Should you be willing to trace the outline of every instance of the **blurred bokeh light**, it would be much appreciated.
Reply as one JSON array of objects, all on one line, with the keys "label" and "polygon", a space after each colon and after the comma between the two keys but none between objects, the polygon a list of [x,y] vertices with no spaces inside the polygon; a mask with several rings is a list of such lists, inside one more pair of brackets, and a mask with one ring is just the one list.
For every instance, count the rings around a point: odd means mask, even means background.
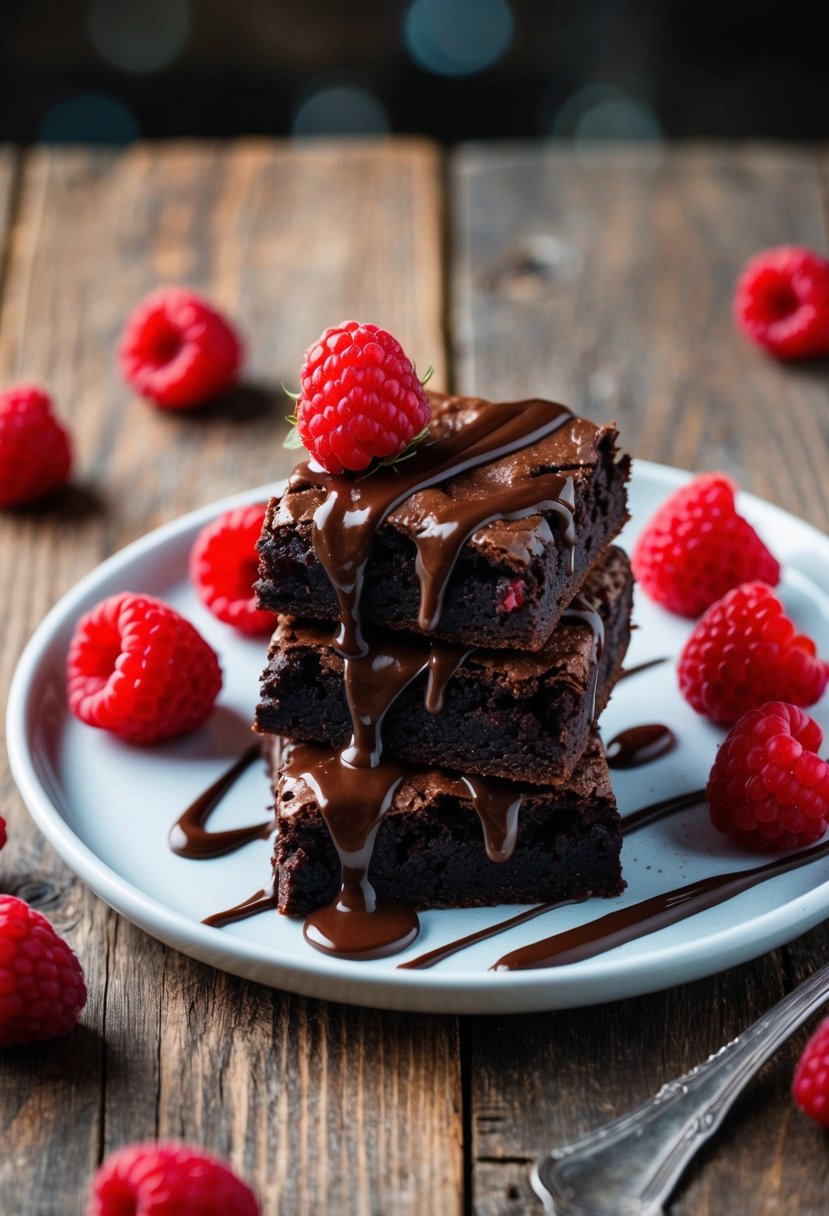
[{"label": "blurred bokeh light", "polygon": [[482,71],[496,63],[510,47],[514,31],[513,14],[506,0],[413,0],[406,14],[404,28],[407,49],[416,63],[427,71],[444,76],[466,76]]},{"label": "blurred bokeh light", "polygon": [[84,94],[64,100],[47,111],[43,118],[37,133],[38,139],[47,142],[64,143],[73,142],[124,144],[137,139],[140,133],[137,122],[129,110],[117,100],[102,94]]},{"label": "blurred bokeh light", "polygon": [[178,58],[186,47],[190,31],[191,20],[188,0],[143,0],[139,3],[132,3],[127,0],[91,0],[87,14],[87,28],[91,42],[104,60],[115,68],[128,72],[145,73],[157,71],[168,66]]},{"label": "blurred bokeh light", "polygon": [[379,98],[366,86],[350,81],[321,77],[307,86],[295,111],[292,123],[292,134],[299,137],[315,136],[360,135],[384,135],[390,131],[389,115]]}]

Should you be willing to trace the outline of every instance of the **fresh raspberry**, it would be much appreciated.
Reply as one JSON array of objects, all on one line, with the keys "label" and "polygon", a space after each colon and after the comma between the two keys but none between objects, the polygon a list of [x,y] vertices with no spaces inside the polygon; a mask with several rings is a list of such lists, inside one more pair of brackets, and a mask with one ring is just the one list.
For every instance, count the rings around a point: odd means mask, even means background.
[{"label": "fresh raspberry", "polygon": [[781,701],[773,701],[743,715],[731,729],[719,749],[708,780],[707,799],[712,822],[718,830],[751,847],[781,850],[813,843],[823,836],[829,823],[829,765],[815,753],[822,741],[822,729],[804,710]]},{"label": "fresh raspberry", "polygon": [[761,583],[746,583],[732,590],[710,607],[694,628],[679,658],[678,671],[680,689],[684,697],[696,711],[723,725],[731,725],[744,713],[772,699],[783,699],[796,705],[813,705],[823,694],[829,675],[829,668],[816,654],[815,644],[807,637],[796,634],[794,625],[769,587]]},{"label": "fresh raspberry", "polygon": [[128,317],[119,347],[119,356],[122,373],[127,381],[137,392],[167,411],[196,408],[227,389],[236,379],[243,353],[241,342],[228,320],[201,297],[184,288],[163,288],[148,295]]},{"label": "fresh raspberry", "polygon": [[7,842],[7,830],[6,823],[2,816],[0,816],[0,851],[4,847]]},{"label": "fresh raspberry", "polygon": [[217,655],[188,621],[164,602],[146,595],[122,593],[101,601],[78,622],[70,644],[67,665],[68,706],[83,722],[110,731],[131,743],[148,744],[192,730],[208,717],[223,682]]},{"label": "fresh raspberry", "polygon": [[37,387],[22,385],[0,392],[0,508],[22,505],[35,502],[66,483],[71,469],[71,448],[68,432],[53,414],[50,398]]},{"label": "fresh raspberry", "polygon": [[808,1041],[795,1071],[792,1090],[795,1100],[802,1111],[818,1123],[821,1127],[829,1129],[829,1017],[821,1022],[813,1036]]},{"label": "fresh raspberry", "polygon": [[201,529],[191,551],[189,565],[191,578],[203,603],[220,620],[247,634],[254,635],[273,631],[277,618],[275,614],[257,608],[253,585],[258,576],[257,542],[261,533],[266,509],[266,504],[255,504],[250,506],[229,510]]},{"label": "fresh raspberry", "polygon": [[695,618],[733,587],[752,579],[776,586],[780,576],[779,564],[747,521],[737,513],[735,505],[735,483],[720,473],[700,475],[671,495],[650,520],[635,545],[631,561],[637,581],[651,598],[672,612]]},{"label": "fresh raspberry", "polygon": [[309,453],[331,474],[365,469],[374,458],[394,458],[403,453],[410,442],[422,431],[432,414],[426,393],[401,345],[391,334],[375,325],[349,321],[325,331],[318,341],[307,351],[300,376],[301,394],[296,410],[298,434]]},{"label": "fresh raspberry", "polygon": [[784,246],[761,252],[748,262],[737,282],[734,300],[734,311],[737,323],[747,337],[783,359],[808,358],[829,355],[829,261],[806,249],[790,246]]},{"label": "fresh raspberry", "polygon": [[96,1172],[86,1216],[260,1216],[260,1208],[254,1192],[223,1162],[197,1148],[179,1144],[139,1143],[121,1148],[106,1159]]},{"label": "fresh raspberry", "polygon": [[0,1047],[23,1045],[65,1034],[74,1027],[88,998],[80,962],[68,944],[60,938],[46,917],[18,898],[0,894]]},{"label": "fresh raspberry", "polygon": [[523,580],[519,579],[515,579],[508,583],[497,605],[497,610],[504,613],[511,613],[520,609],[523,605],[525,601],[525,584]]}]

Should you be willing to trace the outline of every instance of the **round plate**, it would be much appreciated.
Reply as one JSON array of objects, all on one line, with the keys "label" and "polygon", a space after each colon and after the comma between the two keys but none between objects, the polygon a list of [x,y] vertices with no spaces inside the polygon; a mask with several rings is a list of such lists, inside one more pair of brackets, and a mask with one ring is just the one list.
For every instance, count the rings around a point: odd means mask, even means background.
[{"label": "round plate", "polygon": [[[270,843],[256,840],[235,854],[207,861],[181,859],[168,850],[167,831],[184,808],[246,748],[267,643],[244,638],[216,620],[200,604],[187,579],[187,553],[200,526],[229,506],[265,499],[272,488],[262,487],[184,516],[137,541],[92,572],[51,611],[28,644],[15,673],[8,710],[8,743],[13,773],[34,820],[67,865],[107,903],[150,934],[203,962],[258,981],[311,996],[385,1008],[447,1012],[519,1012],[585,1005],[649,992],[718,972],[776,947],[824,919],[829,912],[829,888],[825,864],[817,863],[775,878],[718,907],[585,962],[554,969],[495,973],[488,969],[506,951],[713,872],[737,869],[768,859],[739,849],[712,829],[702,806],[629,835],[622,860],[628,888],[623,898],[560,909],[461,952],[428,971],[397,971],[397,963],[516,913],[516,907],[423,913],[419,940],[403,956],[372,962],[349,962],[321,955],[304,942],[301,924],[270,911],[220,930],[203,925],[201,919],[240,901],[269,880]],[[65,703],[63,662],[77,617],[98,600],[123,589],[161,596],[189,617],[220,655],[226,679],[217,710],[205,727],[184,739],[149,749],[133,748],[72,718]],[[641,769],[613,774],[621,813],[704,785],[722,732],[693,713],[678,694],[673,663],[666,663],[620,683],[601,722],[606,740],[627,726],[657,720],[670,724],[680,740],[675,752]],[[776,507],[744,494],[740,507],[786,565],[780,593],[797,624],[826,651],[829,640],[829,538]],[[661,654],[675,658],[692,626],[638,596],[629,666]],[[653,511],[690,474],[638,461],[631,487],[631,520],[622,539],[627,546]],[[263,766],[255,765],[233,788],[211,818],[212,829],[265,819],[270,794]],[[829,727],[826,700],[809,712]]]}]

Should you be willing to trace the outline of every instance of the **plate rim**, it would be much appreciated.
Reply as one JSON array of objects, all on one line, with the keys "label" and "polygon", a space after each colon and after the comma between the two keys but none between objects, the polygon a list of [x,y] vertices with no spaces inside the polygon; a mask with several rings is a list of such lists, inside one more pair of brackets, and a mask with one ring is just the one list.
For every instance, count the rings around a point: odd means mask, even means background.
[{"label": "plate rim", "polygon": [[[10,687],[6,719],[6,739],[12,776],[35,824],[68,867],[99,898],[150,935],[207,964],[268,985],[307,995],[378,1008],[418,1011],[517,1013],[586,1005],[651,992],[716,973],[759,956],[802,934],[827,917],[829,880],[751,920],[708,934],[692,978],[670,979],[670,966],[676,947],[655,948],[631,970],[630,960],[614,958],[616,951],[552,970],[459,973],[445,970],[399,971],[372,969],[372,965],[320,956],[309,948],[308,960],[263,955],[261,943],[223,935],[221,930],[196,922],[146,893],[107,864],[71,828],[40,779],[31,754],[32,701],[41,662],[60,631],[102,582],[151,551],[206,523],[222,511],[271,496],[281,483],[277,481],[231,494],[163,523],[120,549],[88,572],[54,604],[31,635],[17,662]],[[821,546],[829,546],[829,536],[798,516],[743,490],[740,497],[748,505],[803,529]],[[687,482],[695,474],[672,466],[636,459],[634,467],[670,490]],[[579,990],[578,1000],[566,1000],[568,985]],[[631,985],[625,983],[632,971],[640,978]],[[584,987],[597,989],[597,994],[585,994]],[[444,997],[437,1010],[436,993]]]}]

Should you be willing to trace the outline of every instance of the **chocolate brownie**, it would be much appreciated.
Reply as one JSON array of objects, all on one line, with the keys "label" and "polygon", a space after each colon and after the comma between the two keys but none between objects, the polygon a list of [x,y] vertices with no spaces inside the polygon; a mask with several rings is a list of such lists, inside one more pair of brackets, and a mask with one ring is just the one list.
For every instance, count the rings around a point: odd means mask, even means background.
[{"label": "chocolate brownie", "polygon": [[[507,860],[493,862],[487,854],[482,825],[463,778],[442,771],[412,769],[398,788],[378,831],[369,868],[369,879],[379,895],[393,896],[418,909],[543,902],[581,895],[616,896],[624,889],[619,859],[622,840],[618,814],[601,743],[594,734],[568,783],[555,789],[527,788],[497,781],[488,785],[521,798],[514,849]],[[301,777],[286,776],[284,769],[275,776],[275,800],[278,828],[273,861],[280,912],[301,916],[333,900],[339,888],[341,866],[312,789]]]},{"label": "chocolate brownie", "polygon": [[[477,398],[434,396],[430,438],[438,443],[485,424],[488,416],[546,411],[558,428],[533,442],[420,490],[392,509],[374,533],[362,588],[361,615],[368,624],[418,631],[422,589],[415,560],[425,536],[438,537],[448,517],[475,509],[484,517],[487,505],[505,499],[513,489],[539,493],[532,512],[520,518],[491,517],[463,543],[447,583],[439,616],[429,629],[435,637],[462,644],[541,650],[567,605],[627,518],[626,484],[630,466],[629,457],[617,454],[615,426],[601,426],[574,416],[553,403],[533,401],[494,405]],[[313,517],[336,481],[310,474],[307,465],[298,467],[282,497],[270,501],[259,545],[260,579],[256,586],[261,606],[290,616],[335,621],[341,616],[337,596],[313,546]],[[397,468],[379,468],[366,477],[351,480],[348,493],[381,494],[420,462],[428,466],[428,443],[416,459]],[[543,488],[553,480],[557,473],[562,492],[552,504]]]},{"label": "chocolate brownie", "polygon": [[[436,765],[539,785],[555,784],[568,778],[586,745],[592,724],[605,707],[622,665],[629,640],[632,580],[628,557],[613,546],[589,575],[577,600],[590,605],[602,622],[604,638],[597,641],[594,628],[582,619],[565,615],[541,651],[531,652],[472,650],[447,683],[440,713],[426,709],[427,669],[431,646],[446,650],[446,644],[392,634],[370,636],[375,654],[410,661],[417,674],[396,699],[383,720],[383,742],[390,753],[420,766]],[[262,699],[256,711],[256,729],[300,742],[342,746],[350,737],[351,727],[343,679],[344,660],[334,646],[334,627],[282,618],[274,635],[262,681]]]}]

